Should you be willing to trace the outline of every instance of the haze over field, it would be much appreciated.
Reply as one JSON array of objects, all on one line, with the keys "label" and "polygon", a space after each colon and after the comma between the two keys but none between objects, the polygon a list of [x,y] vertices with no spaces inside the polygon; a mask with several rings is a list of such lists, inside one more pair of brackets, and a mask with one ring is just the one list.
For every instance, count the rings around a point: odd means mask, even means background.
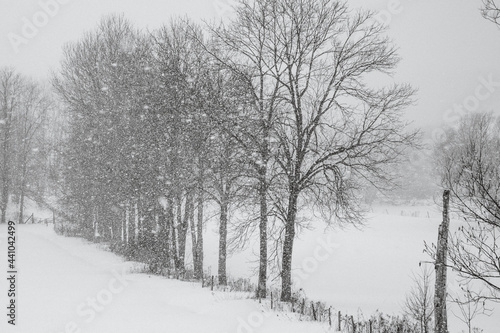
[{"label": "haze over field", "polygon": [[[499,30],[480,16],[479,11],[482,1],[458,0],[369,0],[349,0],[349,6],[379,11],[381,20],[388,23],[389,33],[398,45],[402,61],[396,72],[395,80],[410,83],[419,89],[418,102],[407,111],[408,117],[419,126],[434,128],[457,120],[456,114],[446,114],[446,110],[453,110],[454,104],[462,104],[467,97],[474,94],[481,78],[487,78],[492,75],[495,82],[500,82],[500,64],[497,57],[500,52]],[[156,29],[173,16],[188,16],[197,21],[230,18],[232,0],[220,0],[206,1],[200,0],[174,1],[146,0],[139,3],[132,0],[120,1],[119,6],[112,0],[63,1],[55,15],[16,52],[8,36],[12,33],[22,36],[24,18],[31,21],[34,15],[43,10],[40,4],[45,1],[29,0],[21,2],[3,0],[1,4],[0,21],[0,57],[2,65],[13,66],[23,73],[45,80],[51,70],[57,70],[62,56],[61,48],[65,43],[76,40],[86,31],[91,30],[104,15],[115,12],[122,13],[140,28]],[[482,100],[477,110],[491,111],[500,101],[498,84],[495,89],[497,93],[486,100]]]},{"label": "haze over field", "polygon": [[431,333],[499,333],[500,264],[500,0],[218,0],[158,1],[0,0],[0,259],[4,277],[0,278],[1,332],[248,332]]}]

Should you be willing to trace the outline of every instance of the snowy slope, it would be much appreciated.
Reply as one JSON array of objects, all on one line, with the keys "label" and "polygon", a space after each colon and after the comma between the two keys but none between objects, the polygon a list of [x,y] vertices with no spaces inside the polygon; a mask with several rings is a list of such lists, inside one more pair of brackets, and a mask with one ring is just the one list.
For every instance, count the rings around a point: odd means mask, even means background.
[{"label": "snowy slope", "polygon": [[[289,320],[285,315],[261,311],[263,306],[249,299],[234,299],[242,296],[237,294],[233,296],[200,288],[198,284],[177,281],[149,275],[126,273],[133,267],[133,263],[123,261],[114,255],[76,238],[66,238],[55,235],[51,228],[40,225],[18,225],[18,256],[19,270],[18,325],[14,328],[6,324],[5,313],[0,324],[0,332],[52,333],[69,332],[118,332],[122,333],[181,332],[325,332],[326,326]],[[0,248],[6,248],[6,225],[1,225]],[[6,283],[2,278],[1,289],[1,303],[6,304]],[[2,272],[6,271],[5,265],[1,264]]]}]

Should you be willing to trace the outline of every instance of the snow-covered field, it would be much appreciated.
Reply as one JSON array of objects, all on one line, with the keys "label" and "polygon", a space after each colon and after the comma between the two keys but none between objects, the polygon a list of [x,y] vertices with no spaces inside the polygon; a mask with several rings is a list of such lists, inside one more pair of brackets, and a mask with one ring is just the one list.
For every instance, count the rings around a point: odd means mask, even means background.
[{"label": "snow-covered field", "polygon": [[[294,271],[293,275],[298,287],[303,287],[308,298],[326,302],[338,311],[356,316],[361,312],[366,319],[378,310],[387,314],[401,315],[406,295],[414,284],[412,277],[420,272],[420,262],[433,272],[433,265],[426,263],[430,261],[430,257],[424,253],[424,241],[430,244],[436,242],[438,228],[442,218],[440,210],[434,206],[376,206],[368,216],[365,227],[360,230],[355,228],[335,229],[326,228],[325,224],[317,222],[315,230],[302,232],[295,244],[293,261]],[[254,246],[251,250],[233,255],[228,262],[228,272],[233,275],[255,278],[255,255],[258,246]],[[487,333],[500,333],[500,309],[489,316],[477,316],[473,322],[473,326],[481,328]],[[460,314],[459,310],[449,303],[449,313],[448,317],[450,333],[458,333],[468,328],[452,313]],[[458,278],[453,272],[448,271],[450,293],[459,291]],[[217,259],[216,251],[206,253],[207,257],[206,264],[212,266],[212,271],[216,271]],[[452,219],[450,228],[453,232],[458,226],[458,221]],[[214,227],[214,235],[210,238],[212,242],[217,240]]]},{"label": "snow-covered field", "polygon": [[[254,332],[324,332],[323,325],[292,321],[284,315],[262,315],[259,304],[249,299],[240,299],[241,295],[229,295],[200,288],[199,284],[182,282],[144,274],[128,273],[134,265],[79,239],[56,236],[51,228],[43,225],[23,225],[18,227],[18,264],[19,268],[18,285],[18,313],[16,327],[7,326],[6,307],[2,306],[4,312],[0,326],[0,332],[52,333],[71,332],[89,332],[93,333],[108,332],[132,333],[143,332],[249,332],[248,327],[259,326]],[[6,304],[7,279],[1,279],[2,305]],[[6,228],[3,224],[0,236],[0,247],[6,248]],[[2,270],[6,272],[6,265],[2,265]]]},{"label": "snow-covered field", "polygon": [[[328,332],[327,325],[298,321],[289,314],[268,312],[256,302],[238,294],[226,294],[203,289],[198,284],[166,279],[162,277],[133,273],[135,265],[80,239],[57,236],[51,226],[39,225],[18,225],[18,307],[16,328],[7,324],[7,282],[5,276],[0,280],[1,310],[0,332],[52,333],[71,332],[135,332]],[[337,311],[357,315],[359,309],[367,317],[377,310],[391,314],[399,314],[406,293],[412,285],[411,274],[418,271],[419,260],[429,260],[423,252],[423,241],[433,242],[437,236],[437,227],[440,222],[439,212],[430,210],[431,219],[420,213],[421,217],[402,216],[408,212],[426,209],[412,207],[396,208],[379,207],[372,212],[364,230],[325,230],[318,224],[317,230],[304,232],[297,241],[294,261],[295,277],[311,299],[327,301]],[[232,276],[252,277],[253,253],[249,251],[232,256],[228,263]],[[478,317],[474,325],[483,328],[485,333],[500,333],[500,313],[495,313],[490,317]],[[0,225],[0,269],[6,276],[7,264],[6,225]],[[466,327],[450,314],[450,333],[457,333]],[[206,250],[206,265],[216,271],[216,252]],[[212,235],[212,228],[208,226],[206,249],[215,248],[216,235]],[[450,284],[453,289],[457,285],[452,278]]]}]

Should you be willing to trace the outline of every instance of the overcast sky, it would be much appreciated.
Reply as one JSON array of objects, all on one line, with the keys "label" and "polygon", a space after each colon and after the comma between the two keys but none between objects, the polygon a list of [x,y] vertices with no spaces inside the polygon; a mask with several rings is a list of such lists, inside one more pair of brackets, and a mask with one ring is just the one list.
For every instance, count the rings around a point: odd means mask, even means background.
[{"label": "overcast sky", "polygon": [[[380,11],[379,19],[389,23],[389,33],[399,48],[402,59],[394,78],[398,82],[408,82],[418,89],[417,104],[408,110],[408,118],[420,126],[442,127],[457,117],[453,110],[500,110],[500,29],[480,16],[481,0],[350,0],[350,5],[354,8],[360,7]],[[195,20],[222,18],[230,14],[228,7],[232,0],[47,0],[0,0],[0,66],[12,66],[22,73],[46,80],[51,70],[56,70],[61,58],[61,48],[64,43],[77,40],[85,31],[93,29],[102,16],[113,12],[122,13],[140,28],[153,29],[168,21],[171,17],[187,15]],[[40,27],[35,31],[28,26],[36,22]],[[51,5],[43,6],[44,2]],[[53,5],[57,1],[58,7]]]}]

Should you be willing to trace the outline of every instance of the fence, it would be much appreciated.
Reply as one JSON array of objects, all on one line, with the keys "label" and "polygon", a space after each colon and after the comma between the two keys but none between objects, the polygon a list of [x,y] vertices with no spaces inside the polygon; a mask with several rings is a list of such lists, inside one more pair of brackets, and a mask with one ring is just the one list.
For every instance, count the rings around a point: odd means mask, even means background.
[{"label": "fence", "polygon": [[[258,299],[259,303],[264,303],[270,311],[289,313],[298,320],[303,321],[312,321],[321,322],[330,327],[333,332],[350,333],[420,333],[418,326],[406,317],[394,316],[389,316],[378,312],[367,319],[360,313],[356,316],[344,314],[330,306],[322,302],[315,302],[302,297],[295,293],[291,302],[280,302],[280,291],[276,289],[272,289],[268,291],[268,298],[264,299]],[[245,279],[232,280],[228,280],[228,285],[224,286],[218,284],[217,276],[212,276],[208,275],[204,278],[202,286],[212,290],[227,291],[236,291],[249,292],[255,297],[256,286]]]}]

